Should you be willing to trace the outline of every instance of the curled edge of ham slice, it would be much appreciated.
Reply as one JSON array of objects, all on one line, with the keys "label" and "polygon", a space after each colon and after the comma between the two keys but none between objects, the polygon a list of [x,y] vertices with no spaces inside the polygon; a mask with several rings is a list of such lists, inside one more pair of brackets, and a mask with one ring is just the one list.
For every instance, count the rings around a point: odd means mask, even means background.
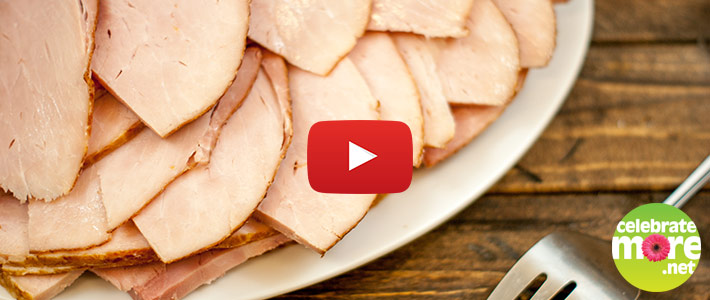
[{"label": "curled edge of ham slice", "polygon": [[143,125],[139,118],[127,107],[114,98],[115,97],[101,88],[103,92],[99,95],[97,94],[93,108],[91,132],[88,145],[88,150],[84,162],[85,167],[99,160],[113,150],[118,148],[140,132],[143,127]]},{"label": "curled edge of ham slice", "polygon": [[365,215],[376,195],[368,194],[325,194],[314,191],[308,183],[307,174],[306,147],[307,135],[311,125],[318,121],[331,120],[374,120],[379,118],[377,101],[372,95],[367,84],[350,59],[346,57],[325,77],[313,74],[295,67],[289,67],[289,86],[291,91],[294,126],[293,141],[265,198],[254,215],[261,221],[302,244],[320,253],[327,251],[353,228]]},{"label": "curled edge of ham slice", "polygon": [[556,18],[553,6],[553,1],[547,0],[526,0],[522,1],[514,0],[493,0],[494,2],[512,26],[516,34],[520,47],[520,64],[522,68],[538,68],[546,66],[552,57],[556,44]]},{"label": "curled edge of ham slice", "polygon": [[465,25],[467,17],[473,4],[474,0],[456,0],[452,1],[430,0],[374,0],[370,19],[367,30],[384,31],[407,32],[419,34],[428,37],[461,37],[467,35],[468,31]]},{"label": "curled edge of ham slice", "polygon": [[452,139],[455,133],[455,125],[453,116],[450,107],[444,94],[442,84],[437,75],[435,61],[432,53],[433,49],[433,45],[427,41],[424,37],[412,34],[404,33],[393,33],[391,36],[414,79],[419,93],[422,110],[423,120],[423,140],[425,146],[438,148],[443,147]]},{"label": "curled edge of ham slice", "polygon": [[47,300],[52,298],[60,293],[67,287],[71,285],[76,279],[80,277],[84,270],[76,270],[64,274],[48,275],[37,275],[15,276],[9,275],[4,273],[0,273],[0,283],[11,295],[17,299],[26,300]]},{"label": "curled edge of ham slice", "polygon": [[269,50],[282,56],[291,64],[310,72],[321,75],[327,75],[337,64],[354,46],[358,37],[364,34],[370,15],[372,0],[354,0],[342,1],[320,0],[310,1],[266,0],[251,0],[251,15],[248,37]]},{"label": "curled edge of ham slice", "polygon": [[290,241],[286,236],[279,234],[232,249],[224,250],[213,250],[187,258],[183,260],[169,264],[155,263],[147,265],[124,268],[104,269],[92,269],[93,272],[119,289],[127,292],[135,299],[180,299],[202,285],[207,284],[222,276],[229,270],[239,265],[249,259],[274,249]]},{"label": "curled edge of ham slice", "polygon": [[[435,165],[454,154],[459,150],[472,141],[500,116],[507,107],[509,102],[503,105],[496,106],[468,105],[454,106],[452,110],[456,121],[456,132],[454,138],[443,148],[426,148],[424,154],[424,163],[427,167],[431,167]],[[518,81],[516,85],[516,93],[522,88],[527,74],[527,69],[523,69],[519,74]],[[512,101],[515,95],[509,100]]]},{"label": "curled edge of ham slice", "polygon": [[257,47],[248,47],[245,51],[237,76],[244,76],[239,80],[235,80],[215,106],[211,114],[209,124],[207,131],[198,142],[197,148],[190,160],[189,164],[200,164],[204,165],[208,163],[211,153],[215,146],[222,128],[227,121],[240,106],[249,93],[253,84],[256,79],[263,56],[261,50]]},{"label": "curled edge of ham slice", "polygon": [[142,233],[163,262],[169,263],[203,251],[222,241],[244,224],[263,198],[274,177],[286,150],[284,129],[291,126],[283,124],[290,121],[289,116],[281,113],[287,109],[282,108],[272,85],[265,72],[260,71],[247,97],[241,106],[225,124],[211,156],[210,163],[193,169],[176,179],[170,185],[133,219]]},{"label": "curled edge of ham slice", "polygon": [[220,98],[231,84],[239,67],[245,47],[249,20],[249,1],[242,0],[201,3],[175,0],[171,1],[152,1],[131,3],[124,1],[100,1],[99,6],[99,19],[96,31],[96,53],[92,70],[103,86],[135,112],[146,125],[162,137],[166,137],[208,111]]},{"label": "curled edge of ham slice", "polygon": [[396,46],[388,34],[380,32],[368,32],[360,39],[348,56],[357,68],[367,83],[373,95],[379,102],[380,119],[404,122],[409,127],[412,137],[413,152],[412,156],[413,166],[418,167],[422,160],[424,137],[422,106],[416,84],[407,66],[398,51]]},{"label": "curled edge of ham slice", "polygon": [[456,39],[433,39],[429,40],[433,45],[435,61],[438,75],[448,102],[456,104],[501,105],[505,103],[513,96],[518,74],[520,70],[520,57],[519,44],[513,29],[496,5],[490,0],[476,0],[467,21],[467,26],[470,32],[468,36]]},{"label": "curled edge of ham slice", "polygon": [[[0,44],[0,67],[7,78],[0,79],[4,88],[0,90],[0,97],[4,102],[0,111],[0,144],[0,190],[8,191],[23,202],[30,198],[50,201],[68,193],[75,184],[87,150],[94,90],[90,69],[94,47],[94,33],[96,26],[98,4],[96,0],[50,2],[40,1],[15,1],[3,3],[0,30],[6,41]],[[49,31],[53,33],[49,36],[45,35]]]}]

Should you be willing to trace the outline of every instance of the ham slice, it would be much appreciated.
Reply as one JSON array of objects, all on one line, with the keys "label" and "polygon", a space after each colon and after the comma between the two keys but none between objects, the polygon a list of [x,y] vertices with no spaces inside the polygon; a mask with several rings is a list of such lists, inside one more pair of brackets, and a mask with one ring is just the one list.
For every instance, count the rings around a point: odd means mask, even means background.
[{"label": "ham slice", "polygon": [[[189,161],[196,149],[200,138],[209,130],[210,114],[205,114],[166,139],[145,128],[132,139],[83,171],[77,182],[77,187],[68,195],[49,203],[30,201],[30,250],[43,252],[57,250],[84,249],[106,242],[109,238],[108,232],[121,225],[132,217],[158,194],[172,181],[190,168]],[[249,76],[237,76],[235,83],[251,80]],[[236,105],[241,101],[230,101],[231,105]],[[79,222],[67,216],[76,216]],[[227,97],[241,93],[229,93]]]},{"label": "ham slice", "polygon": [[494,0],[494,2],[512,26],[515,32],[520,45],[520,63],[522,68],[537,68],[546,66],[551,58],[555,47],[556,27],[556,20],[552,1],[548,0]]},{"label": "ham slice", "polygon": [[39,275],[13,276],[5,274],[0,274],[0,285],[6,288],[11,295],[17,299],[47,300],[52,298],[60,293],[67,287],[73,283],[83,272],[83,269],[67,273],[54,275]]},{"label": "ham slice", "polygon": [[249,47],[245,52],[243,62],[239,69],[239,74],[240,80],[236,80],[229,88],[215,107],[211,116],[208,130],[203,136],[198,143],[198,147],[192,158],[194,164],[207,164],[212,150],[216,143],[222,127],[237,109],[250,91],[258,73],[258,70],[262,60],[262,55],[261,50],[257,47]]},{"label": "ham slice", "polygon": [[90,164],[95,162],[113,150],[119,147],[136,135],[140,131],[143,126],[139,118],[129,109],[114,98],[111,94],[105,92],[94,101],[91,128],[91,134],[89,140],[87,154],[85,160],[85,165]]},{"label": "ham slice", "polygon": [[[443,148],[426,148],[424,154],[424,162],[426,166],[431,167],[451,156],[464,146],[469,143],[489,126],[494,121],[500,116],[507,106],[508,105],[494,106],[469,105],[461,106],[454,106],[453,111],[456,122],[456,133],[453,139]],[[522,88],[527,74],[527,69],[523,69],[519,74],[515,90],[516,94]]]},{"label": "ham slice", "polygon": [[253,219],[249,219],[241,228],[219,244],[213,247],[212,249],[229,249],[234,248],[278,234],[278,232],[270,227]]},{"label": "ham slice", "polygon": [[131,290],[134,287],[142,286],[146,284],[152,279],[166,272],[166,265],[160,261],[148,264],[127,267],[105,268],[97,268],[91,269],[91,271],[117,288],[122,291],[127,292]]},{"label": "ham slice", "polygon": [[202,251],[222,241],[243,224],[260,203],[273,179],[288,145],[284,143],[284,122],[290,122],[289,116],[284,115],[271,84],[265,73],[260,71],[247,98],[239,109],[227,122],[223,128],[208,165],[196,167],[175,180],[140,213],[133,220],[163,262],[169,263]]},{"label": "ham slice", "polygon": [[468,36],[457,39],[434,39],[430,41],[434,44],[434,56],[438,73],[444,92],[449,102],[460,104],[501,105],[505,103],[512,97],[520,68],[518,43],[514,32],[507,20],[491,0],[476,0],[467,21],[467,26],[470,31]]},{"label": "ham slice", "polygon": [[99,185],[102,192],[100,198],[106,210],[107,224],[109,230],[119,226],[128,220],[142,208],[172,181],[188,169],[187,162],[194,152],[198,139],[207,129],[209,121],[209,115],[204,115],[186,126],[168,138],[164,139],[149,129],[144,129],[135,137],[97,162],[91,167],[97,170],[96,175],[91,180]]},{"label": "ham slice", "polygon": [[417,87],[407,67],[390,36],[384,33],[370,32],[359,39],[357,45],[348,56],[355,65],[367,83],[374,97],[379,100],[380,105],[379,109],[381,119],[386,120],[401,121],[408,125],[412,134],[413,156],[413,166],[419,166],[423,149],[423,116]]},{"label": "ham slice", "polygon": [[411,34],[393,34],[392,36],[416,83],[420,96],[423,118],[423,140],[425,145],[431,147],[443,147],[453,138],[455,126],[454,119],[446,98],[443,92],[443,88],[436,72],[436,68],[431,46],[423,37]]},{"label": "ham slice", "polygon": [[378,118],[377,101],[372,95],[366,83],[350,59],[344,58],[327,77],[322,77],[293,67],[289,68],[289,86],[291,91],[294,126],[294,137],[274,181],[256,213],[260,220],[291,238],[321,253],[325,252],[353,228],[366,213],[375,196],[367,194],[325,194],[314,191],[308,183],[307,174],[306,147],[308,132],[311,125],[318,121],[333,120],[373,120]]},{"label": "ham slice", "polygon": [[0,192],[0,265],[8,260],[14,261],[23,259],[29,254],[28,227],[27,229],[28,219],[27,203],[23,204],[11,195]]},{"label": "ham slice", "polygon": [[456,124],[456,133],[453,139],[443,148],[426,148],[424,155],[424,162],[426,166],[430,167],[440,162],[444,159],[452,155],[461,148],[473,140],[477,136],[501,114],[507,106],[506,105],[494,106],[470,105],[458,106],[453,108],[453,112]]},{"label": "ham slice", "polygon": [[0,68],[3,72],[0,81],[0,136],[0,187],[24,202],[28,197],[51,200],[69,192],[75,183],[86,152],[93,90],[89,69],[93,44],[97,2],[93,0],[71,1],[53,1],[30,0],[26,1],[4,1],[0,6],[0,34],[3,40],[0,44]]},{"label": "ham slice", "polygon": [[92,69],[102,85],[134,111],[142,121],[162,137],[169,135],[183,125],[204,113],[222,96],[233,80],[245,48],[249,13],[248,0],[213,1],[206,3],[183,0],[163,1],[129,1],[115,0],[100,2],[96,39],[96,49]]},{"label": "ham slice", "polygon": [[128,291],[134,299],[180,299],[202,285],[209,283],[223,275],[229,270],[239,265],[248,259],[262,254],[290,241],[281,234],[250,243],[234,249],[224,250],[212,250],[171,264],[165,265],[160,263],[126,268],[104,269],[91,270],[124,292]]},{"label": "ham slice", "polygon": [[[189,162],[196,150],[199,141],[212,143],[199,138],[206,135],[218,125],[214,123],[210,124],[211,114],[206,114],[186,126],[171,136],[164,139],[148,129],[143,129],[133,138],[104,157],[82,173],[80,177],[101,189],[100,199],[105,209],[107,227],[110,231],[126,222],[167,186],[172,181],[192,166]],[[251,86],[252,78],[247,71],[236,77],[234,84],[241,86]],[[237,105],[242,101],[224,101],[228,104],[220,105],[220,110],[234,111],[229,106]],[[242,94],[235,91],[227,94],[220,101],[227,100],[231,97]],[[72,191],[67,197],[79,198],[76,191]],[[64,238],[54,235],[55,240]],[[251,62],[245,62],[244,66],[249,66]],[[247,61],[255,56],[247,56]],[[48,232],[46,236],[52,236],[52,232]],[[89,168],[94,171],[88,173]],[[250,83],[244,85],[243,81]],[[59,214],[55,217],[61,218]],[[216,135],[211,136],[216,139]],[[83,245],[88,247],[93,245]]]},{"label": "ham slice", "polygon": [[[3,265],[3,271],[15,275],[19,275],[41,272],[45,274],[52,273],[53,267],[73,267],[78,268],[98,266],[111,267],[142,264],[158,260],[156,256],[145,239],[140,233],[133,223],[130,222],[118,228],[112,233],[110,241],[100,246],[85,250],[75,251],[60,251],[45,253],[35,253],[30,255],[23,261],[7,263]],[[38,268],[33,270],[22,270],[30,267]]]},{"label": "ham slice", "polygon": [[[116,229],[112,234],[110,241],[100,246],[84,250],[50,252],[46,253],[34,253],[19,260],[7,262],[2,265],[2,272],[11,275],[40,275],[64,273],[78,269],[83,269],[88,267],[111,268],[146,264],[159,261],[158,257],[133,223],[129,222]],[[278,234],[275,230],[257,221],[252,219],[226,239],[211,249],[231,249]],[[14,203],[20,203],[14,199]]]},{"label": "ham slice", "polygon": [[468,0],[374,0],[370,19],[367,30],[409,32],[420,34],[429,37],[460,37],[465,36],[468,32],[465,25],[467,16],[470,11],[474,1]]},{"label": "ham slice", "polygon": [[85,248],[106,242],[109,238],[105,210],[101,198],[101,188],[98,180],[90,180],[97,176],[97,169],[93,167],[83,171],[74,188],[70,194],[50,202],[45,202],[41,200],[30,200],[28,209],[29,215],[28,229],[30,250],[34,252],[41,252],[53,250],[76,249]]},{"label": "ham slice", "polygon": [[329,73],[341,58],[345,56],[354,46],[357,38],[363,34],[369,20],[371,0],[354,0],[334,1],[324,0],[302,1],[274,0],[251,0],[251,19],[249,23],[249,38],[270,50],[282,56],[290,63],[305,70],[322,75]]}]

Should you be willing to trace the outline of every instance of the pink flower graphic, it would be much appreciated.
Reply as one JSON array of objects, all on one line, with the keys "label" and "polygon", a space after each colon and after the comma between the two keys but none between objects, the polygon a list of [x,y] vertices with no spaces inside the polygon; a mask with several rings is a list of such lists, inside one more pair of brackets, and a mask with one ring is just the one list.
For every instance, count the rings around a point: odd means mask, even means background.
[{"label": "pink flower graphic", "polygon": [[645,239],[642,244],[642,249],[644,256],[648,258],[649,261],[654,262],[661,261],[666,259],[669,253],[670,249],[670,244],[667,238],[660,234],[652,234]]}]

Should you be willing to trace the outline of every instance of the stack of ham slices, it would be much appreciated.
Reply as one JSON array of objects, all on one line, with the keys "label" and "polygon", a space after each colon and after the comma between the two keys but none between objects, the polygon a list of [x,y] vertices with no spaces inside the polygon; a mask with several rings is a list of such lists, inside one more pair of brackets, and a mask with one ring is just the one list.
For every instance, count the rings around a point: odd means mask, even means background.
[{"label": "stack of ham slices", "polygon": [[294,241],[323,255],[365,216],[377,195],[321,194],[311,189],[307,177],[306,142],[310,125],[323,120],[393,120],[405,122],[413,132],[413,168],[433,166],[466,145],[501,114],[523,84],[527,68],[545,67],[554,52],[556,29],[552,0],[347,0],[343,1],[231,0],[205,2],[182,0],[151,1],[143,0],[0,1],[0,251],[0,283],[17,299],[47,299],[56,295],[86,271],[91,271],[136,299],[176,299],[217,278],[248,259]]}]

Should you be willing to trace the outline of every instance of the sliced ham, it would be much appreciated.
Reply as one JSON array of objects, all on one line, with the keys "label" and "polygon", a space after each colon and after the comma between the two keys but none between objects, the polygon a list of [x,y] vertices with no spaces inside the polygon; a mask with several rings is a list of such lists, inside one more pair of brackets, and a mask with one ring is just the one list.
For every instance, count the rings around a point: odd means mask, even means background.
[{"label": "sliced ham", "polygon": [[264,71],[269,78],[275,93],[276,97],[279,102],[279,106],[282,110],[281,114],[286,118],[289,120],[283,123],[284,127],[284,137],[283,141],[284,147],[290,146],[293,133],[293,128],[291,104],[288,75],[288,68],[283,58],[268,50],[264,50],[264,58],[262,62],[262,67]]},{"label": "sliced ham", "polygon": [[416,83],[420,96],[423,118],[423,140],[425,145],[431,147],[444,147],[453,137],[455,128],[454,119],[446,98],[443,92],[443,88],[436,71],[436,67],[431,46],[423,37],[412,34],[393,34],[392,36]]},{"label": "sliced ham", "polygon": [[[208,113],[189,124],[169,137],[164,139],[150,130],[144,129],[135,137],[103,158],[94,165],[98,170],[98,178],[102,191],[102,199],[106,210],[109,229],[116,228],[132,217],[166,187],[169,183],[189,169],[196,163],[193,156],[201,145],[211,145],[218,136],[226,114],[234,112],[248,92],[241,90],[250,88],[255,77],[248,69],[254,64],[254,60],[260,60],[260,56],[248,54],[245,58],[239,73],[229,90],[221,99],[216,109],[220,111],[214,114]],[[209,152],[203,152],[200,161],[208,161]],[[211,120],[221,120],[215,123]]]},{"label": "sliced ham", "polygon": [[183,125],[204,113],[222,96],[233,80],[245,48],[249,14],[248,0],[198,2],[183,0],[161,1],[115,1],[100,1],[96,40],[96,48],[92,69],[102,84],[113,94],[133,110],[142,120],[160,136],[165,137]]},{"label": "sliced ham", "polygon": [[457,39],[432,39],[435,51],[433,52],[438,74],[447,100],[452,103],[462,104],[501,105],[505,103],[512,97],[520,68],[520,59],[517,39],[511,26],[500,11],[491,0],[476,0],[467,21],[467,26],[470,31],[468,36]]},{"label": "sliced ham", "polygon": [[261,50],[257,47],[249,47],[245,52],[243,62],[239,69],[238,75],[239,79],[232,84],[215,107],[212,113],[207,131],[200,140],[196,151],[192,158],[195,164],[207,164],[212,150],[216,143],[222,127],[241,104],[251,89],[251,87],[255,80],[262,60],[262,55]]},{"label": "sliced ham", "polygon": [[53,298],[74,282],[84,272],[83,269],[62,274],[52,275],[39,275],[13,276],[5,274],[0,274],[0,285],[6,288],[11,295],[17,299],[38,300],[47,300]]},{"label": "sliced ham", "polygon": [[239,265],[248,259],[262,254],[279,246],[290,240],[281,234],[247,244],[234,249],[224,250],[213,250],[167,265],[160,263],[125,268],[103,269],[97,269],[92,271],[118,288],[123,291],[128,291],[134,299],[180,299],[202,285],[207,284],[222,276],[229,270]]},{"label": "sliced ham", "polygon": [[84,268],[79,268],[71,266],[43,266],[21,267],[13,265],[4,264],[2,267],[2,273],[13,276],[40,275],[49,275],[62,274]]},{"label": "sliced ham", "polygon": [[[60,251],[44,253],[34,253],[19,260],[6,262],[2,266],[2,272],[11,275],[35,275],[58,274],[89,267],[106,268],[113,268],[147,264],[159,261],[159,259],[148,243],[131,221],[116,229],[112,234],[110,241],[102,245],[85,250],[65,251]],[[275,230],[251,218],[247,223],[222,242],[211,249],[231,249],[278,234]],[[20,203],[16,199],[14,203]]]},{"label": "sliced ham", "polygon": [[8,260],[14,261],[24,259],[25,256],[29,255],[28,226],[28,218],[27,203],[23,204],[11,195],[0,192],[0,265]]},{"label": "sliced ham", "polygon": [[[507,105],[495,106],[467,105],[463,106],[454,106],[453,111],[456,122],[456,133],[453,139],[443,148],[426,148],[424,154],[424,164],[429,167],[433,166],[454,154],[464,146],[469,143],[489,126],[492,122],[496,120],[507,107]],[[515,91],[517,93],[523,86],[527,73],[527,68],[519,73],[518,80]]]},{"label": "sliced ham", "polygon": [[166,265],[160,261],[148,264],[128,267],[104,268],[97,268],[91,269],[91,271],[117,288],[122,291],[127,292],[131,290],[134,287],[142,286],[146,284],[152,279],[166,272]]},{"label": "sliced ham", "polygon": [[145,128],[135,137],[91,166],[97,170],[96,176],[91,180],[98,183],[102,192],[100,199],[105,207],[109,229],[116,228],[128,220],[142,208],[172,181],[188,169],[187,162],[194,152],[198,140],[207,129],[209,121],[209,115],[205,114],[166,139],[162,138],[151,130]]},{"label": "sliced ham", "polygon": [[143,126],[139,118],[129,109],[117,100],[109,93],[103,92],[102,95],[97,97],[93,105],[93,111],[91,127],[91,134],[89,140],[87,154],[85,160],[85,164],[89,164],[93,163],[111,151],[119,147],[137,134]]},{"label": "sliced ham", "polygon": [[367,194],[325,194],[314,191],[309,185],[307,175],[306,147],[308,132],[311,125],[318,121],[333,120],[373,120],[378,118],[378,102],[372,95],[366,83],[350,59],[344,58],[327,77],[322,77],[293,67],[289,68],[289,86],[291,91],[294,126],[294,137],[274,181],[256,213],[259,219],[293,239],[321,253],[329,249],[358,223],[368,210],[375,196]]},{"label": "sliced ham", "polygon": [[0,4],[0,34],[3,40],[0,44],[0,67],[2,74],[0,81],[0,144],[0,188],[11,192],[15,197],[23,201],[29,198],[52,200],[69,192],[75,183],[86,152],[93,90],[89,69],[93,44],[97,2],[93,0],[71,1],[53,1],[30,0],[26,1],[5,1]]},{"label": "sliced ham", "polygon": [[465,23],[474,1],[469,0],[374,0],[370,19],[367,30],[384,31],[411,32],[423,35],[429,37],[460,37],[465,36],[468,32]]},{"label": "sliced ham", "polygon": [[440,162],[444,159],[452,155],[461,148],[473,140],[477,136],[501,114],[507,105],[493,106],[469,105],[464,106],[458,106],[453,108],[453,112],[456,124],[456,133],[453,139],[443,148],[426,148],[424,155],[424,162],[426,166],[430,167]]},{"label": "sliced ham", "polygon": [[385,33],[369,32],[359,39],[357,45],[348,56],[357,68],[367,83],[374,97],[379,100],[380,119],[386,120],[401,121],[408,125],[412,134],[413,154],[413,166],[420,166],[423,147],[423,116],[417,87],[406,65],[389,35]]},{"label": "sliced ham", "polygon": [[241,264],[249,259],[274,249],[290,241],[291,240],[282,235],[277,235],[233,249],[223,250],[214,250],[188,258],[173,264],[168,264],[165,272],[154,278],[144,285],[135,287],[129,292],[134,299],[146,300],[151,299],[178,299],[182,298],[200,286],[210,283],[223,275],[229,270]]},{"label": "sliced ham", "polygon": [[282,56],[290,63],[305,70],[322,75],[327,74],[354,46],[357,38],[363,34],[369,20],[371,0],[354,0],[334,1],[324,0],[302,1],[274,0],[251,0],[251,19],[249,25],[249,38],[270,50]]},{"label": "sliced ham", "polygon": [[196,167],[175,180],[140,213],[133,220],[163,262],[169,263],[206,249],[221,242],[242,225],[252,213],[263,198],[274,176],[287,147],[284,143],[284,123],[291,120],[282,114],[282,109],[269,80],[264,72],[260,71],[247,97],[242,105],[224,126],[210,158],[209,165]]},{"label": "sliced ham", "polygon": [[[25,260],[21,261],[8,263],[3,266],[3,271],[14,274],[23,268],[32,267],[74,267],[78,268],[99,266],[106,267],[115,267],[119,266],[143,264],[157,260],[156,256],[145,239],[132,222],[129,222],[118,228],[112,233],[110,241],[100,246],[85,250],[73,251],[60,251],[45,253],[37,253],[29,255]],[[45,273],[49,272],[53,268],[46,268]],[[30,271],[24,271],[24,273],[33,273]]]},{"label": "sliced ham", "polygon": [[105,209],[101,200],[101,189],[98,180],[90,180],[97,176],[97,170],[93,167],[83,171],[74,188],[70,194],[50,202],[45,202],[41,200],[31,200],[28,207],[29,217],[28,227],[30,251],[41,252],[53,250],[74,249],[86,248],[106,242],[109,238]]},{"label": "sliced ham", "polygon": [[494,2],[512,26],[515,32],[520,45],[520,63],[522,68],[537,68],[546,66],[551,58],[555,47],[556,27],[556,20],[552,1],[548,0],[494,0]]},{"label": "sliced ham", "polygon": [[238,247],[248,243],[270,237],[278,234],[278,232],[270,227],[254,219],[249,219],[241,228],[219,244],[213,247],[212,249],[229,249]]}]

